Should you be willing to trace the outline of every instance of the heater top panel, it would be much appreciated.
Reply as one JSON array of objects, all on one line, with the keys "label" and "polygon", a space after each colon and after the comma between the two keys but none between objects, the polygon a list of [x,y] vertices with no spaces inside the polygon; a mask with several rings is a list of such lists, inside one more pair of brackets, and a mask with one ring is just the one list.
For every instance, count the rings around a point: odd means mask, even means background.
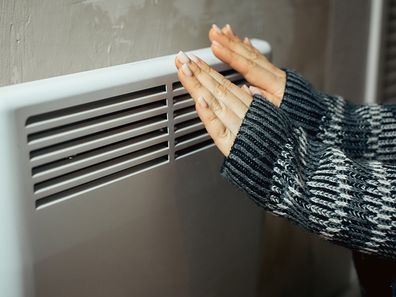
[{"label": "heater top panel", "polygon": [[[166,83],[160,80],[169,75],[176,79],[176,73],[174,65],[175,54],[167,56],[159,57],[126,64],[103,68],[45,79],[19,84],[2,87],[0,89],[0,96],[2,103],[0,109],[13,109],[46,102],[52,102],[75,97],[82,98],[86,101],[87,94],[95,94],[95,98],[100,97],[106,98],[108,94],[123,93],[123,89],[129,91],[132,85],[141,89],[145,88],[145,81],[149,84]],[[211,52],[209,48],[204,48],[187,52],[192,53],[203,59],[210,65],[216,68],[227,69]],[[269,55],[271,51],[270,45],[266,41],[257,39],[251,39],[253,45],[261,52],[266,55]],[[62,105],[67,105],[60,102],[58,103]]]}]

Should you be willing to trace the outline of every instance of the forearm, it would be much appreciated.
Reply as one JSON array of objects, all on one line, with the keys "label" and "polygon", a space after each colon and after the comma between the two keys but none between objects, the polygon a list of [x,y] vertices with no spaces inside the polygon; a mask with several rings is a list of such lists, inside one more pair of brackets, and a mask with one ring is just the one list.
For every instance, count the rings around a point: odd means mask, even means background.
[{"label": "forearm", "polygon": [[248,193],[257,204],[277,215],[287,218],[310,231],[348,247],[392,258],[396,258],[396,168],[377,162],[368,162],[351,159],[340,147],[330,146],[309,134],[302,128],[295,128],[288,119],[288,115],[260,97],[256,96],[246,116],[230,154],[222,168],[222,174],[231,182]]},{"label": "forearm", "polygon": [[353,104],[340,97],[327,95],[319,92],[312,87],[305,79],[296,72],[286,69],[287,76],[287,80],[285,92],[280,109],[284,111],[289,117],[294,125],[302,128],[311,136],[320,138],[325,143],[331,146],[340,146],[349,157],[382,161],[388,163],[396,162],[396,105],[359,105]]}]

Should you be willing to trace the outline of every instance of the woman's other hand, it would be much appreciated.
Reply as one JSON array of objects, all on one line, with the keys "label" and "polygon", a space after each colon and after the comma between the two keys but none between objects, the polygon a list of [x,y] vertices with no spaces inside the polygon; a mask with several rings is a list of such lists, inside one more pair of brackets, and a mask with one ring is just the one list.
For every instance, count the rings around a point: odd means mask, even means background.
[{"label": "woman's other hand", "polygon": [[246,80],[252,85],[250,89],[253,94],[258,93],[265,97],[275,105],[279,107],[284,93],[286,81],[286,75],[284,71],[276,67],[252,45],[249,39],[245,37],[243,40],[234,33],[230,25],[227,25],[220,29],[217,25],[213,25],[209,32],[209,38],[212,43],[211,48],[213,52],[218,58],[243,75]]},{"label": "woman's other hand", "polygon": [[181,52],[177,55],[175,63],[178,70],[178,78],[186,90],[190,93],[196,104],[196,110],[206,129],[220,151],[226,156],[228,156],[249,106],[252,101],[252,96],[246,86],[240,88],[226,79],[219,73],[213,69],[202,60],[193,55],[188,56]]}]

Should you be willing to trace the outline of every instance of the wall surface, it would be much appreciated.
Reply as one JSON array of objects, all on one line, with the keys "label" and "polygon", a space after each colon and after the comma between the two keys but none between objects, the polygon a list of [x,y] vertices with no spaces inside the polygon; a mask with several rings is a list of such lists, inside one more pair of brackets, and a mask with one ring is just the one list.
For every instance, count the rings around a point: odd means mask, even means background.
[{"label": "wall surface", "polygon": [[[276,64],[295,68],[300,71],[318,87],[324,87],[330,0],[244,0],[119,0],[115,1],[97,0],[0,0],[0,86],[114,65],[175,53],[179,50],[187,50],[209,46],[207,31],[212,23],[223,25],[229,22],[241,36],[257,37],[268,40],[273,45],[273,57]],[[260,289],[264,296],[292,296],[294,291],[305,292],[300,296],[334,296],[348,286],[351,265],[349,252],[307,234],[286,222],[268,215],[266,219],[266,231],[263,238],[263,249],[264,253],[262,274],[263,282]]]},{"label": "wall surface", "polygon": [[[329,36],[326,70],[326,75],[325,89],[328,93],[341,95],[345,98],[356,103],[362,103],[364,97],[366,73],[366,64],[367,48],[369,32],[369,24],[371,4],[371,0],[351,0],[347,1],[337,0],[331,0],[332,9],[330,16]],[[359,9],[354,9],[359,5]]]},{"label": "wall surface", "polygon": [[[240,1],[236,0],[119,0],[115,1],[99,0],[14,0],[0,0],[0,85],[6,85],[129,62],[174,53],[181,49],[186,50],[209,46],[207,31],[212,23],[223,25],[230,22],[240,35],[267,39],[273,45],[275,61],[283,65],[288,65],[298,68],[307,74],[318,83],[322,83],[322,69],[327,26],[328,1],[298,0],[261,1],[257,0]],[[305,57],[309,57],[308,64]]]}]

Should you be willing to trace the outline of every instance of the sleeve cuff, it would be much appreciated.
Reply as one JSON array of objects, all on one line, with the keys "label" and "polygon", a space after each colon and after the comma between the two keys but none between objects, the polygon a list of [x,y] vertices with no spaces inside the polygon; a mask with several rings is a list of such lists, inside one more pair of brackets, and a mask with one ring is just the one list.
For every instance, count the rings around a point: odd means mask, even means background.
[{"label": "sleeve cuff", "polygon": [[321,120],[326,115],[326,104],[324,99],[324,95],[319,92],[304,78],[299,74],[293,70],[287,68],[283,70],[286,72],[286,85],[284,95],[280,107],[289,117],[293,124],[294,125],[303,128],[308,134],[313,136],[317,134]]},{"label": "sleeve cuff", "polygon": [[247,192],[254,201],[262,207],[267,208],[267,201],[271,188],[274,165],[288,140],[290,133],[290,125],[288,120],[284,114],[276,107],[266,99],[258,95],[255,95],[241,126],[228,158],[226,157],[221,169],[221,175],[233,184],[242,190]]}]

